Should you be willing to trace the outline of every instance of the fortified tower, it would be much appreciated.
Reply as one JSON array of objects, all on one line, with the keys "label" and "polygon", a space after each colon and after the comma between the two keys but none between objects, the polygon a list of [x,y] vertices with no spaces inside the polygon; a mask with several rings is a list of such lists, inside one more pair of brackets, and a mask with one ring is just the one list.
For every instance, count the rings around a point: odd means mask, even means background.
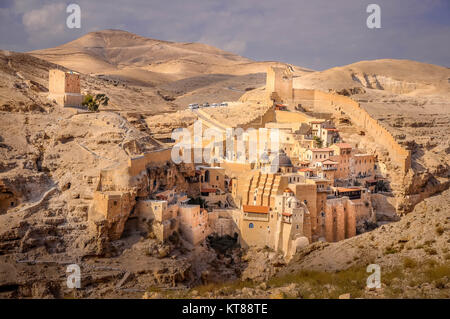
[{"label": "fortified tower", "polygon": [[66,72],[56,69],[50,69],[49,72],[49,99],[55,100],[58,104],[64,107],[80,107],[82,103],[82,97],[80,85],[80,75],[77,73],[70,71],[71,72]]},{"label": "fortified tower", "polygon": [[268,69],[266,77],[266,98],[269,103],[273,102],[278,103],[288,104],[292,103],[293,97],[293,75],[290,66],[281,67],[271,66]]}]

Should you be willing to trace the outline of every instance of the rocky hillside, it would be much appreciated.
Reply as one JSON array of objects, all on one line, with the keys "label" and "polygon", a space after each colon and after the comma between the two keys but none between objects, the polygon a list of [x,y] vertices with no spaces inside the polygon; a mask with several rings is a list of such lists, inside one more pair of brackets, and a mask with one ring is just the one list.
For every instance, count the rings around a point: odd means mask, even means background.
[{"label": "rocky hillside", "polygon": [[[244,273],[260,274],[260,276],[242,276],[240,281],[221,284],[213,284],[196,287],[188,291],[177,292],[147,291],[143,298],[162,298],[166,297],[185,298],[270,298],[278,299],[295,298],[450,298],[450,190],[440,194],[428,198],[415,207],[414,211],[397,222],[385,225],[367,233],[335,243],[315,243],[301,251],[286,265],[276,261],[276,255],[269,250],[250,251],[246,257],[253,260]],[[378,264],[381,270],[381,288],[376,289],[367,288],[366,283],[369,274],[366,267],[370,264]]]},{"label": "rocky hillside", "polygon": [[381,59],[379,60],[363,61],[339,67],[332,68],[324,71],[316,72],[297,77],[294,81],[294,87],[301,88],[314,88],[328,91],[329,90],[338,92],[342,90],[375,89],[382,90],[398,94],[422,95],[423,94],[429,95],[433,93],[444,93],[448,94],[450,89],[450,70],[445,67],[413,61],[407,60]]},{"label": "rocky hillside", "polygon": [[[137,93],[144,93],[165,99],[170,104],[176,108],[183,109],[190,103],[211,103],[237,100],[246,90],[261,86],[265,81],[265,73],[269,65],[280,64],[276,62],[257,62],[216,48],[205,44],[197,43],[170,42],[142,37],[125,31],[117,30],[104,30],[89,33],[78,39],[54,48],[30,52],[34,56],[63,66],[82,73],[94,75],[100,78],[116,83],[139,87]],[[142,111],[146,110],[151,111],[151,105],[156,101],[138,100],[131,98],[130,104],[134,103]],[[293,66],[297,75],[306,73],[311,70]]]}]

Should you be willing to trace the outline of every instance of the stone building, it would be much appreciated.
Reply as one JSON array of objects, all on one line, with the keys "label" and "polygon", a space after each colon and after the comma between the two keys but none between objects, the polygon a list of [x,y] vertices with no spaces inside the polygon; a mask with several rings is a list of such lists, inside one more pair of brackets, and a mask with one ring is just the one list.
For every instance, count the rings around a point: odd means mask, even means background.
[{"label": "stone building", "polygon": [[311,239],[311,228],[309,212],[306,206],[296,198],[292,190],[286,188],[283,193],[274,197],[273,206],[247,205],[243,206],[239,229],[240,231],[240,243],[242,247],[246,247],[253,246],[262,247],[266,246],[281,252],[286,256],[291,256],[299,249],[310,243]]},{"label": "stone building", "polygon": [[316,162],[324,161],[322,160],[329,159],[334,154],[334,150],[331,148],[317,148],[313,149],[308,149],[304,154],[303,160],[310,161],[313,166]]},{"label": "stone building", "polygon": [[330,148],[334,150],[334,156],[330,157],[330,159],[338,163],[337,170],[335,174],[335,178],[340,179],[347,179],[351,177],[351,168],[352,146],[347,143],[338,143],[330,146]]},{"label": "stone building", "polygon": [[200,189],[217,189],[223,192],[228,189],[228,181],[226,181],[224,168],[220,167],[200,166],[196,166],[196,172],[198,173],[200,180]]},{"label": "stone building", "polygon": [[314,163],[316,164],[317,172],[317,176],[321,177],[322,178],[334,181],[336,173],[338,169],[338,162],[333,161],[329,159],[327,159]]},{"label": "stone building", "polygon": [[359,179],[373,178],[375,174],[376,165],[375,160],[375,156],[371,154],[353,154],[351,161],[351,169],[352,177]]},{"label": "stone building", "polygon": [[210,233],[208,226],[208,213],[205,209],[201,209],[199,205],[191,205],[187,204],[188,198],[185,196],[176,196],[172,201],[164,200],[139,200],[136,206],[135,213],[139,219],[142,226],[146,224],[151,227],[153,232],[158,240],[162,242],[166,241],[174,232],[180,233],[183,238],[193,245],[196,245],[203,241]]},{"label": "stone building", "polygon": [[82,103],[83,97],[81,93],[80,80],[80,74],[71,71],[69,72],[65,72],[61,70],[55,69],[50,69],[49,72],[49,93],[48,98],[56,101],[58,105],[65,107],[80,107]]},{"label": "stone building", "polygon": [[208,213],[205,209],[201,209],[199,205],[190,205],[184,204],[179,206],[179,226],[182,237],[186,239],[186,240],[193,245],[197,245],[203,241],[210,233],[208,225]]},{"label": "stone building", "polygon": [[113,240],[119,239],[122,234],[129,213],[135,204],[135,198],[136,194],[131,191],[130,192],[114,191],[107,191],[103,192],[95,191],[93,198],[93,205],[91,208],[91,213],[89,217],[91,221],[103,219],[107,223],[108,237]]}]

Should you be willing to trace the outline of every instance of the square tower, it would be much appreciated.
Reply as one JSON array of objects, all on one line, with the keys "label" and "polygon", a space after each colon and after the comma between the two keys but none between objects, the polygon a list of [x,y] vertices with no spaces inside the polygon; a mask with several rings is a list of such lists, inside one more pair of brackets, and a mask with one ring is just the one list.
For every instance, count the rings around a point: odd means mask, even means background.
[{"label": "square tower", "polygon": [[61,70],[55,69],[50,69],[49,72],[49,99],[55,100],[58,104],[64,107],[81,107],[83,97],[82,97],[80,85],[80,74],[71,71],[69,72],[65,72]]},{"label": "square tower", "polygon": [[266,98],[269,102],[272,101],[276,103],[283,103],[288,104],[292,103],[293,97],[293,75],[290,66],[281,67],[269,66],[266,76]]}]

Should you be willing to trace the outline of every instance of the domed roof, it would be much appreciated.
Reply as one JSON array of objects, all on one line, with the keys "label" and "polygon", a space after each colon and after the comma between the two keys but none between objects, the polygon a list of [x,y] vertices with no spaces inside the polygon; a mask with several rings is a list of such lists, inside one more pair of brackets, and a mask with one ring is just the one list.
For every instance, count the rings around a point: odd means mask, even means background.
[{"label": "domed roof", "polygon": [[286,193],[293,193],[293,191],[291,189],[287,188],[283,191]]},{"label": "domed roof", "polygon": [[291,161],[289,157],[284,151],[285,150],[281,150],[273,157],[272,161],[272,165],[277,165],[281,167],[291,167],[293,166]]}]

